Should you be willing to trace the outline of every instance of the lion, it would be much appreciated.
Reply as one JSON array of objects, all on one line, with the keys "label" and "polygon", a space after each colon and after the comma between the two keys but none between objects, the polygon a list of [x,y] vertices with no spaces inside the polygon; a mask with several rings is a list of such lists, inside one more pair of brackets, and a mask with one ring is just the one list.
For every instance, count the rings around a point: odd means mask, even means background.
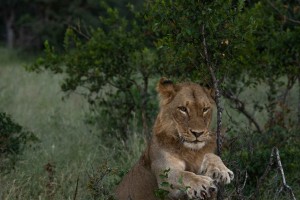
[{"label": "lion", "polygon": [[161,78],[157,85],[157,90],[160,97],[160,109],[153,128],[152,138],[149,143],[146,149],[139,160],[123,179],[116,189],[116,197],[120,200],[157,200],[155,193],[159,188],[167,193],[167,199],[209,199],[214,198],[217,188],[216,184],[229,184],[234,176],[233,172],[226,167],[220,158],[214,154],[216,146],[216,139],[209,129],[211,123],[214,103],[214,94],[213,90],[203,87],[197,84],[188,82],[176,84],[165,78]]}]

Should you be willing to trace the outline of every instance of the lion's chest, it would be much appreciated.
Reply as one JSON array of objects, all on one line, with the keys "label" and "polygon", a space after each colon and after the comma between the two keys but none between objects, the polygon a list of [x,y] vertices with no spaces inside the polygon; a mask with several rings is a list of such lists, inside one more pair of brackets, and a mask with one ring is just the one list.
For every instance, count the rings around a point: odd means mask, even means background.
[{"label": "lion's chest", "polygon": [[194,173],[198,173],[200,169],[203,158],[203,155],[201,154],[196,155],[198,154],[194,155],[187,156],[184,158],[185,164],[186,168],[185,166],[185,171],[189,171]]}]

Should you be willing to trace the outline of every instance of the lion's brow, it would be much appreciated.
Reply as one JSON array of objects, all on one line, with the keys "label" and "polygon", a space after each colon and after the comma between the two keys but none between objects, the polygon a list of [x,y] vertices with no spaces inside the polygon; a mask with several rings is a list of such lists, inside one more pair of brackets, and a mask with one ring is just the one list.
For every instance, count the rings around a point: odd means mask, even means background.
[{"label": "lion's brow", "polygon": [[198,105],[200,101],[200,104],[203,104],[202,100],[203,102],[202,98],[203,100],[203,96],[199,95],[199,92],[197,95],[197,91],[193,90],[192,91],[192,95],[191,95],[193,99],[193,102],[197,103]]},{"label": "lion's brow", "polygon": [[196,95],[194,90],[192,90],[192,96],[194,99],[195,101],[196,99]]}]

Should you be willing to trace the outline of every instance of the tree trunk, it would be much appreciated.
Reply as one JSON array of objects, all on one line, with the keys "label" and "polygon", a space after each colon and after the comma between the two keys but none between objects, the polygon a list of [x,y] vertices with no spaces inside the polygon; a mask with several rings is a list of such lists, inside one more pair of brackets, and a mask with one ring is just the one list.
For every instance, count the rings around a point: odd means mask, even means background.
[{"label": "tree trunk", "polygon": [[13,10],[11,10],[5,18],[6,35],[6,44],[7,48],[12,49],[14,46],[14,42],[15,36],[13,27],[15,18],[15,14]]}]

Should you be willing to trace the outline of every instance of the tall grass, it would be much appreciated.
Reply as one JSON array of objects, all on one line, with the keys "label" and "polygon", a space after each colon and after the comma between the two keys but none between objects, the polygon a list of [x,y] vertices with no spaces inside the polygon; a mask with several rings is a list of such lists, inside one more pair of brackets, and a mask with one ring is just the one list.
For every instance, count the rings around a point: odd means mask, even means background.
[{"label": "tall grass", "polygon": [[88,187],[89,177],[105,164],[118,168],[118,171],[127,170],[138,157],[143,145],[143,140],[139,138],[137,134],[133,134],[128,146],[117,140],[110,146],[105,145],[105,137],[113,137],[108,133],[103,133],[94,127],[87,125],[84,121],[89,111],[88,104],[81,96],[74,94],[67,96],[61,92],[60,85],[62,77],[46,72],[38,74],[32,73],[28,73],[22,66],[27,63],[15,53],[0,48],[0,112],[5,112],[11,115],[14,120],[25,128],[33,132],[40,139],[39,143],[30,148],[27,148],[13,170],[9,173],[0,175],[0,199],[73,199],[77,186],[76,199],[90,199],[94,198]]}]

